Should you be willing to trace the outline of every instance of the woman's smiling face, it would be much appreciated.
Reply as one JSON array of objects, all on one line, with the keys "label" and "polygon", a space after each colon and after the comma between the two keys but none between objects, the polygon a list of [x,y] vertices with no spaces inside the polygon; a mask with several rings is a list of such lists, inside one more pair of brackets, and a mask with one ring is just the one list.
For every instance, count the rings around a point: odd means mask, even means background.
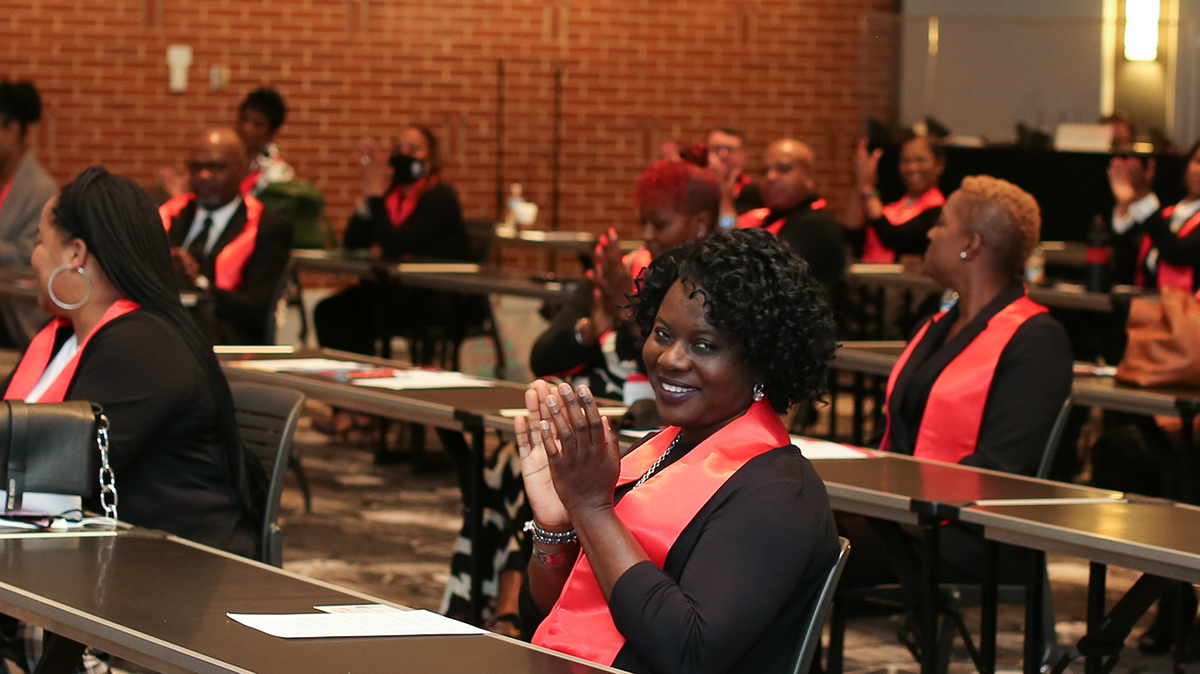
[{"label": "woman's smiling face", "polygon": [[706,319],[704,291],[678,279],[666,293],[657,313],[652,333],[648,335],[643,350],[643,357],[656,398],[659,413],[664,422],[683,429],[682,438],[689,443],[700,442],[745,412],[753,401],[754,377],[742,360],[738,346],[719,333]]}]

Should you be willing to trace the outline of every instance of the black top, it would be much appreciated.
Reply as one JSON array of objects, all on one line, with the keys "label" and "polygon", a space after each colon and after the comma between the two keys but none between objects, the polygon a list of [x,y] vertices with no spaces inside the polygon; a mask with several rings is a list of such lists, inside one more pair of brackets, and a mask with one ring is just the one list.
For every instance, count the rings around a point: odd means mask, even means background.
[{"label": "black top", "polygon": [[[1114,246],[1117,252],[1118,280],[1132,282],[1132,274],[1126,272],[1122,274],[1121,270],[1136,269],[1141,248],[1142,234],[1148,235],[1151,239],[1153,246],[1158,252],[1158,261],[1181,267],[1190,267],[1194,270],[1192,292],[1200,291],[1200,226],[1194,229],[1184,237],[1180,237],[1170,229],[1170,219],[1163,216],[1163,211],[1159,210],[1146,219],[1115,239]],[[1151,269],[1143,264],[1141,270],[1144,276],[1145,287],[1154,288],[1157,284],[1156,269]]]},{"label": "black top", "polygon": [[764,207],[762,196],[757,184],[753,182],[749,182],[740,190],[734,201],[734,207],[737,214],[740,215],[755,209]]},{"label": "black top", "polygon": [[809,264],[811,274],[827,288],[842,280],[846,264],[846,246],[841,224],[829,208],[812,209],[812,205],[818,198],[815,194],[795,206],[783,211],[770,211],[763,221],[765,228],[783,217],[786,221],[778,232],[778,238]]},{"label": "black top", "polygon": [[866,222],[866,226],[874,229],[882,245],[900,255],[924,255],[929,243],[927,233],[936,223],[942,212],[942,206],[935,206],[924,211],[903,223],[893,224],[884,216]]},{"label": "black top", "polygon": [[[217,241],[202,259],[197,260],[201,273],[213,284],[208,291],[219,326],[210,325],[206,319],[197,320],[210,339],[216,343],[264,343],[268,315],[275,310],[272,304],[289,260],[293,237],[292,223],[269,211],[264,211],[260,218],[253,251],[243,266],[241,284],[237,290],[227,290],[215,287],[215,268],[218,254],[241,234],[247,222],[247,209],[244,201],[234,213]],[[197,205],[194,200],[172,219],[168,235],[171,247],[181,247],[194,221]]]},{"label": "black top", "polygon": [[[647,560],[628,569],[614,585],[609,603],[615,626],[628,639],[611,666],[636,673],[786,672],[798,646],[796,638],[838,553],[838,538],[824,485],[809,463],[795,446],[775,448],[749,461],[722,486],[685,527],[669,551],[662,570]],[[678,446],[669,458],[672,463],[688,453]],[[526,609],[533,605],[526,589],[523,604]]]},{"label": "black top", "polygon": [[[600,344],[582,345],[576,340],[574,327],[581,318],[590,317],[593,303],[592,284],[584,281],[575,288],[549,326],[537,339],[530,353],[530,369],[536,377],[556,376],[565,378],[579,375],[588,377],[588,385],[596,397],[623,398],[624,376],[611,372]],[[631,369],[646,371],[637,339],[630,327],[617,327],[615,356]]]},{"label": "black top", "polygon": [[[160,529],[200,543],[250,557],[255,557],[258,526],[242,515],[235,493],[227,449],[221,443],[215,400],[200,363],[176,331],[149,311],[137,310],[111,320],[94,333],[82,353],[65,400],[87,400],[101,405],[110,422],[110,458],[119,494],[119,519],[146,528]],[[54,352],[73,334],[68,326],[58,331]],[[98,497],[84,507],[100,513]]]},{"label": "black top", "polygon": [[365,249],[378,242],[386,259],[397,260],[419,257],[453,260],[470,260],[467,234],[458,197],[454,189],[444,182],[440,182],[420,196],[413,211],[399,227],[393,225],[384,198],[372,197],[366,201],[370,214],[369,218],[355,212],[346,229],[344,241],[346,249]]},{"label": "black top", "polygon": [[[1035,474],[1056,417],[1071,390],[1073,358],[1066,332],[1047,312],[1032,317],[1019,327],[1001,353],[987,397],[975,452],[961,460],[962,464],[1031,476]],[[994,315],[1025,294],[1024,283],[1014,279],[969,323],[948,342],[945,337],[961,313],[957,304],[941,319],[930,326],[899,374],[888,406],[891,450],[908,455],[913,454],[929,394],[945,367],[980,334]]]}]

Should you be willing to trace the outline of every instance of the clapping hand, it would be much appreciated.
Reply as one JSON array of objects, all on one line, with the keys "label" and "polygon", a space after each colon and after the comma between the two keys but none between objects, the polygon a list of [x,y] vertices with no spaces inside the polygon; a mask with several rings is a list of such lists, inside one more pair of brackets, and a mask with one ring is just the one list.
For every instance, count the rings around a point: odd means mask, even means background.
[{"label": "clapping hand", "polygon": [[[550,385],[543,380],[537,380],[525,394],[527,417],[519,416],[514,419],[518,451],[525,488],[535,519],[542,528],[553,530],[570,529],[570,518],[555,490],[549,465],[548,453],[541,430],[541,423],[552,418],[549,408],[546,403],[551,391]],[[559,447],[552,442],[553,452],[560,453]]]},{"label": "clapping hand", "polygon": [[362,167],[362,182],[364,195],[368,197],[381,197],[385,195],[392,185],[394,169],[389,164],[390,153],[374,138],[365,137],[360,140],[358,148],[358,160]]},{"label": "clapping hand", "polygon": [[882,154],[882,150],[878,148],[870,152],[867,139],[861,139],[856,143],[854,162],[857,187],[864,193],[874,190],[878,183],[878,164]]},{"label": "clapping hand", "polygon": [[614,490],[620,473],[620,452],[618,442],[606,418],[601,417],[592,394],[586,386],[582,386],[576,391],[568,384],[563,383],[545,397],[544,403],[550,414],[549,420],[543,418],[539,425],[555,490],[565,512],[572,513],[613,506]]},{"label": "clapping hand", "polygon": [[624,264],[619,239],[615,230],[610,228],[607,233],[601,236],[593,255],[594,268],[592,278],[599,291],[604,310],[614,324],[623,324],[630,318],[627,295],[632,289],[633,281],[630,271]]},{"label": "clapping hand", "polygon": [[1115,157],[1111,160],[1108,170],[1108,178],[1116,204],[1119,213],[1124,213],[1130,205],[1150,193],[1156,167],[1153,157],[1143,166],[1141,160],[1136,157]]}]

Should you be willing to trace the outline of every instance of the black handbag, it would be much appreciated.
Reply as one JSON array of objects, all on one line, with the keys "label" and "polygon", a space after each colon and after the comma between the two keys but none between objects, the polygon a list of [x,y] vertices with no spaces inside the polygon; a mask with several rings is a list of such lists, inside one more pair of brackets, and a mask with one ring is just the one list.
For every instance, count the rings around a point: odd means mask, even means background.
[{"label": "black handbag", "polygon": [[[116,518],[116,490],[112,471],[108,464],[108,422],[100,406],[86,401],[29,404],[16,400],[5,400],[0,408],[0,475],[7,491],[5,512],[20,510],[25,492],[36,492],[79,496],[86,499],[94,496],[99,482],[105,515]],[[100,479],[96,479],[98,466]]]}]

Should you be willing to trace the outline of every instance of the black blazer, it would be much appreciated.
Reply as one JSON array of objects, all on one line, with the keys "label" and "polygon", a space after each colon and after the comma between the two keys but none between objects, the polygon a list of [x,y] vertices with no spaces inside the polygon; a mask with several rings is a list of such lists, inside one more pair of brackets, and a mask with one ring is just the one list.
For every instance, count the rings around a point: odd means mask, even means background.
[{"label": "black blazer", "polygon": [[[260,220],[254,249],[243,270],[241,287],[234,292],[211,286],[209,292],[216,319],[220,324],[216,330],[200,321],[214,342],[262,343],[265,339],[265,329],[272,301],[289,260],[293,234],[291,223],[265,210]],[[243,202],[234,214],[213,248],[203,260],[196,260],[200,265],[200,273],[213,281],[217,255],[242,232],[247,222],[246,206]],[[171,247],[181,247],[194,220],[197,204],[193,201],[171,220],[168,236]]]}]

